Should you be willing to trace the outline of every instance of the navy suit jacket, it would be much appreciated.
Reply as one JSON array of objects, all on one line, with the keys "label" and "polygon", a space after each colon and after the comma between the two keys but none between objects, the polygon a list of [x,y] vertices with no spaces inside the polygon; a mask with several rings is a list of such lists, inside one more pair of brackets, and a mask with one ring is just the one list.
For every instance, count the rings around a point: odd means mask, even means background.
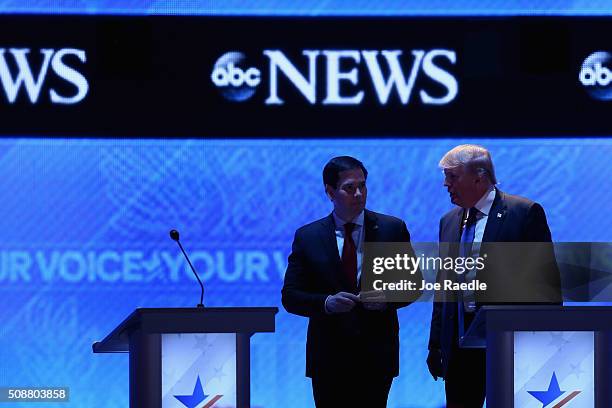
[{"label": "navy suit jacket", "polygon": [[[542,206],[528,199],[508,194],[497,190],[487,221],[482,241],[481,254],[487,249],[487,243],[498,242],[539,242],[548,243],[552,242],[551,235]],[[477,304],[499,303],[500,295],[513,295],[508,289],[512,282],[516,283],[517,278],[522,279],[519,286],[523,292],[535,288],[548,287],[545,300],[542,296],[542,291],[538,291],[538,303],[555,304],[562,304],[560,276],[551,245],[535,246],[541,259],[542,251],[546,252],[546,263],[544,268],[538,268],[536,273],[526,276],[521,275],[521,266],[516,264],[516,254],[506,254],[495,261],[491,258],[485,261],[485,268],[477,273],[476,278],[497,286],[489,287],[486,292],[490,299],[476,298]],[[457,299],[451,292],[437,292],[434,300],[428,349],[441,349],[443,366],[445,374],[453,348],[453,342],[457,342]],[[457,256],[459,247],[443,243],[456,243],[460,241],[461,225],[464,215],[464,208],[456,207],[443,216],[440,221],[439,234],[441,257]],[[450,279],[455,280],[456,274],[439,270],[437,280]],[[523,299],[529,298],[529,293],[514,294]],[[523,249],[529,250],[530,245],[524,245]],[[522,254],[527,259],[533,259],[527,254]]]},{"label": "navy suit jacket", "polygon": [[[399,348],[397,308],[408,303],[388,303],[386,309],[379,311],[365,310],[360,303],[348,313],[327,314],[324,306],[326,298],[341,291],[350,292],[348,284],[343,277],[341,261],[336,240],[334,219],[331,215],[304,226],[296,231],[282,289],[282,304],[288,312],[309,318],[306,349],[306,376],[311,377],[331,375],[339,375],[338,370],[344,367],[362,367],[366,370],[363,374],[391,377],[399,374]],[[409,242],[410,236],[405,223],[397,218],[365,210],[364,216],[365,242]],[[358,349],[347,346],[358,344]]]}]

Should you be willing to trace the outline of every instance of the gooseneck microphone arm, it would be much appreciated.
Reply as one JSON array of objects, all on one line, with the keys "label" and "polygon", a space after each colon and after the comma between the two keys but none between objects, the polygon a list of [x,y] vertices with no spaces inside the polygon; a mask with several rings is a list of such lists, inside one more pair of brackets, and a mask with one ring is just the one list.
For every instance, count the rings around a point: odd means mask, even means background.
[{"label": "gooseneck microphone arm", "polygon": [[189,265],[199,284],[201,288],[200,303],[196,306],[199,308],[204,308],[203,300],[204,294],[204,287],[202,282],[191,262],[188,256],[180,242],[179,237],[179,232],[173,228],[169,233],[172,240],[173,240],[177,243]]}]

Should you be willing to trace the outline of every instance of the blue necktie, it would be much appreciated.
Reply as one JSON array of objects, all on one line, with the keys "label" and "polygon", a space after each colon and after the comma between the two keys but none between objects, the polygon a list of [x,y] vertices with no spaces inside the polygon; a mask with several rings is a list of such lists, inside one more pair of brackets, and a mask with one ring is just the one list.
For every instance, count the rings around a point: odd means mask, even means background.
[{"label": "blue necktie", "polygon": [[460,257],[470,257],[473,243],[475,235],[476,221],[477,213],[480,211],[475,208],[471,208],[469,211],[469,214],[464,224],[462,231],[460,243],[461,243],[460,250]]},{"label": "blue necktie", "polygon": [[[460,248],[459,252],[461,257],[466,258],[471,256],[472,247],[475,235],[476,221],[478,210],[472,207],[469,211],[468,216],[463,225],[460,243]],[[458,316],[459,338],[463,337],[465,328],[463,292],[459,291],[457,296],[458,302]],[[465,280],[465,272],[457,275],[458,282],[463,283]]]}]

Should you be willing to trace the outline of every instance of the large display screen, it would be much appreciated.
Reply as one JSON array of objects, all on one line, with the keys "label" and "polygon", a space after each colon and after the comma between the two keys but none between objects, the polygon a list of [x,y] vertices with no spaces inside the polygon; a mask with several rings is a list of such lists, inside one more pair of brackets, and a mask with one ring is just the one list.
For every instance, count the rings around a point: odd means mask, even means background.
[{"label": "large display screen", "polygon": [[301,137],[471,137],[506,136],[510,137],[609,136],[608,102],[612,97],[612,74],[608,67],[612,56],[607,50],[610,18],[545,17],[401,18],[278,17],[154,16],[76,16],[0,15],[0,103],[5,114],[0,132],[7,135],[70,137]]},{"label": "large display screen", "polygon": [[[167,231],[175,228],[206,286],[206,306],[277,306],[276,333],[254,335],[251,348],[252,407],[313,407],[312,389],[305,375],[306,319],[284,312],[279,294],[296,228],[328,215],[333,209],[323,190],[322,167],[335,155],[358,157],[368,169],[368,209],[403,218],[415,242],[437,242],[440,217],[451,208],[438,162],[447,150],[462,143],[478,143],[491,150],[501,190],[530,198],[542,204],[555,242],[609,242],[612,238],[612,193],[610,189],[612,60],[607,3],[548,4],[555,17],[531,16],[526,2],[424,2],[413,10],[396,0],[372,5],[365,2],[227,2],[202,6],[172,2],[65,2],[61,8],[33,0],[27,3],[0,2],[0,231],[0,387],[69,387],[69,407],[128,407],[128,358],[124,355],[96,355],[91,347],[137,307],[193,307],[199,302],[199,285]],[[432,304],[426,300],[400,310],[400,375],[392,384],[389,407],[436,408],[444,406],[444,384],[432,380],[425,363]],[[569,377],[558,379],[562,386],[575,389]],[[4,406],[30,407],[32,403],[8,403]],[[57,407],[58,403],[36,403],[41,407]],[[612,277],[599,276],[606,285]],[[530,401],[527,393],[516,400]]]}]

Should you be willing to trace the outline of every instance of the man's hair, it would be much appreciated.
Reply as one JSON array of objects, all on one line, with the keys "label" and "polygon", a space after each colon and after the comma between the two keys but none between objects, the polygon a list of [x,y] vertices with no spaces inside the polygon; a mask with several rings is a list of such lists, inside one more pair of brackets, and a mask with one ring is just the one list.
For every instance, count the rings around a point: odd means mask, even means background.
[{"label": "man's hair", "polygon": [[362,169],[365,178],[367,179],[368,172],[361,161],[349,156],[340,156],[330,159],[329,161],[325,166],[323,170],[323,179],[324,185],[329,185],[336,188],[340,178],[339,173],[343,171],[355,169]]},{"label": "man's hair", "polygon": [[492,184],[497,184],[494,167],[490,152],[482,146],[470,144],[466,144],[457,146],[446,153],[440,161],[438,166],[443,169],[449,169],[464,166],[467,170],[480,175],[486,175]]}]

